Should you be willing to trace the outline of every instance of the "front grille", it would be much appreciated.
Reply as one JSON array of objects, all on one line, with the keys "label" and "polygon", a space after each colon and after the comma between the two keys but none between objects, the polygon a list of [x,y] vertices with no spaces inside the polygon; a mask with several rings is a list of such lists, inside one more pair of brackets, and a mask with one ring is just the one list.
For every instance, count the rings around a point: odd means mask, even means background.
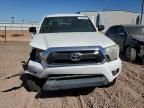
[{"label": "front grille", "polygon": [[[59,65],[68,64],[66,65],[71,64],[83,64],[98,63],[102,63],[104,59],[104,58],[101,53],[100,51],[91,50],[89,51],[63,51],[51,52],[48,57],[47,59],[47,63],[51,65]],[[80,60],[74,60],[76,59],[71,57],[72,55],[73,54],[77,54],[81,57],[79,58],[77,58],[79,57],[75,58]]]}]

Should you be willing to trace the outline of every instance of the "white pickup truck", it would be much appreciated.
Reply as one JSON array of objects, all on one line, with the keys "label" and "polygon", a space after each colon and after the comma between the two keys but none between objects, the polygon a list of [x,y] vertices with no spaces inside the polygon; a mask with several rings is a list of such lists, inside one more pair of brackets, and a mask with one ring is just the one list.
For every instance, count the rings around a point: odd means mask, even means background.
[{"label": "white pickup truck", "polygon": [[87,16],[79,14],[57,14],[55,15],[49,15],[45,17],[42,21],[38,30],[34,27],[32,27],[28,30],[32,33],[33,38],[30,43],[32,47],[32,51],[30,55],[30,58],[24,67],[25,73],[27,77],[25,77],[24,83],[29,91],[46,90],[55,90],[66,89],[77,88],[90,87],[103,86],[113,84],[116,80],[117,76],[121,73],[121,61],[119,57],[119,46],[107,37],[98,32],[104,29],[104,27],[100,25],[97,29],[92,22]]}]

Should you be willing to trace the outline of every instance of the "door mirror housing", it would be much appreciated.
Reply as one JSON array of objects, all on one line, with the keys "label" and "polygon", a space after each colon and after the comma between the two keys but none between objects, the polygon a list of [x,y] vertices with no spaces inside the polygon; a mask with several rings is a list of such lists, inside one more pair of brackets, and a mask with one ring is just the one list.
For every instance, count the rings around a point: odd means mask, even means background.
[{"label": "door mirror housing", "polygon": [[30,33],[35,34],[36,34],[36,27],[30,27],[29,30]]},{"label": "door mirror housing", "polygon": [[98,27],[98,31],[103,31],[105,29],[104,25],[99,25]]}]

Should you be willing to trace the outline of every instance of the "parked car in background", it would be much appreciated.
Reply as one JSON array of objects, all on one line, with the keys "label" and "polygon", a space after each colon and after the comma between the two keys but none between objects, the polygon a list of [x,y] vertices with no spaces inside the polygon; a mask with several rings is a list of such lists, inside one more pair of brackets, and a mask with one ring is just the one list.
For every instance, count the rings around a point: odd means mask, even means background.
[{"label": "parked car in background", "polygon": [[127,61],[131,61],[131,62],[135,61],[137,57],[140,58],[141,62],[144,63],[144,26],[136,25],[116,25],[111,27],[106,31],[106,33],[105,34],[115,42],[119,45],[120,49],[120,51],[124,56]]}]

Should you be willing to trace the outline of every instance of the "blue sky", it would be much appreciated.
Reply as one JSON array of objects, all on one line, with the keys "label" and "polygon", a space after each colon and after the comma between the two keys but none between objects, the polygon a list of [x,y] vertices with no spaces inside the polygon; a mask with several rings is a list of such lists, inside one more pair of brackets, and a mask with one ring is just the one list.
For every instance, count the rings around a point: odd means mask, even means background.
[{"label": "blue sky", "polygon": [[129,11],[140,12],[141,8],[141,4],[142,0],[1,0],[0,3],[0,21],[9,21],[11,16],[14,16],[16,21],[20,20],[19,21],[24,19],[26,21],[40,21],[43,16],[46,15],[56,13],[74,13],[78,11],[99,11],[103,9],[114,10],[125,10]]}]

